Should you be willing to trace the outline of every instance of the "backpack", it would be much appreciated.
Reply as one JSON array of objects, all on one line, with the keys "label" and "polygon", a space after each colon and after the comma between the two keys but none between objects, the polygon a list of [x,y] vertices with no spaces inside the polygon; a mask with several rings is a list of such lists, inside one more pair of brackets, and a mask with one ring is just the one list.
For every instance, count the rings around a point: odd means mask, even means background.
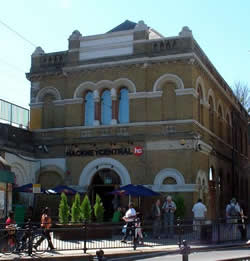
[{"label": "backpack", "polygon": [[229,216],[233,217],[237,217],[238,215],[238,211],[236,210],[236,206],[235,205],[231,205],[229,211]]}]

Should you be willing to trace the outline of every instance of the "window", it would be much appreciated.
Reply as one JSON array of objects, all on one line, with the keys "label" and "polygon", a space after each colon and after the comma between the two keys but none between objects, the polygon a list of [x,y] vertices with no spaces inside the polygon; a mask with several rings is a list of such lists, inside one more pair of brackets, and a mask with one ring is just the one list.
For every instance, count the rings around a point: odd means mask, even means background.
[{"label": "window", "polygon": [[93,92],[89,91],[89,93],[88,91],[85,97],[85,126],[93,126],[94,120],[94,105]]},{"label": "window", "polygon": [[214,131],[214,114],[213,109],[214,111],[214,106],[213,101],[211,95],[209,98],[209,122],[210,130],[213,131]]},{"label": "window", "polygon": [[118,119],[119,123],[128,123],[129,121],[129,103],[128,90],[126,88],[122,88],[120,91],[119,104],[119,112]]},{"label": "window", "polygon": [[112,116],[112,104],[111,95],[109,90],[105,90],[102,94],[101,99],[101,124],[105,125],[109,125],[111,124]]},{"label": "window", "polygon": [[197,93],[198,91],[198,99],[197,106],[198,120],[202,125],[203,123],[203,107],[201,103],[202,99],[203,101],[203,96],[200,84],[198,87]]},{"label": "window", "polygon": [[221,106],[219,106],[218,113],[219,127],[219,137],[223,138],[223,132],[222,117],[222,111]]}]

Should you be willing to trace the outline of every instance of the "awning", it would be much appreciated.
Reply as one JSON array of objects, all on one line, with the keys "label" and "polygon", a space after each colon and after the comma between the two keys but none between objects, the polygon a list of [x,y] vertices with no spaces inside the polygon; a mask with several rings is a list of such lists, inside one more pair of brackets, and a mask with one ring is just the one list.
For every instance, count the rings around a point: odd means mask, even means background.
[{"label": "awning", "polygon": [[10,183],[14,184],[15,176],[13,172],[6,170],[0,170],[0,182],[6,183]]}]

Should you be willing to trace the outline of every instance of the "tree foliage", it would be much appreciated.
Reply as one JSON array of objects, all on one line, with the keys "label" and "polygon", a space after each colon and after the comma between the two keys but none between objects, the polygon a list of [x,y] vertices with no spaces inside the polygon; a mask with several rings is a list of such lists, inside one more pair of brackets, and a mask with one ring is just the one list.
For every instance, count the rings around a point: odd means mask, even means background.
[{"label": "tree foliage", "polygon": [[178,195],[174,197],[173,201],[174,201],[176,205],[176,210],[175,215],[178,219],[179,218],[183,219],[185,217],[186,209],[184,198],[183,196],[179,195]]},{"label": "tree foliage", "polygon": [[103,202],[102,204],[101,199],[99,195],[97,193],[96,195],[96,199],[94,207],[94,214],[96,218],[97,223],[98,222],[102,222],[103,221],[104,211],[105,211],[103,206]]},{"label": "tree foliage", "polygon": [[91,220],[92,209],[91,206],[89,199],[87,194],[86,194],[81,204],[81,208],[80,206],[81,212],[81,216],[82,220],[89,221]]},{"label": "tree foliage", "polygon": [[247,84],[240,81],[234,83],[233,88],[232,88],[235,94],[235,95],[248,112],[250,112],[250,90]]},{"label": "tree foliage", "polygon": [[80,205],[81,207],[80,201],[80,197],[79,193],[77,193],[74,198],[74,201],[72,205],[71,212],[71,222],[75,223],[80,222],[81,216],[81,212]]},{"label": "tree foliage", "polygon": [[69,222],[70,210],[70,208],[68,204],[67,197],[63,192],[61,195],[61,200],[59,206],[59,222],[63,224],[65,224]]}]

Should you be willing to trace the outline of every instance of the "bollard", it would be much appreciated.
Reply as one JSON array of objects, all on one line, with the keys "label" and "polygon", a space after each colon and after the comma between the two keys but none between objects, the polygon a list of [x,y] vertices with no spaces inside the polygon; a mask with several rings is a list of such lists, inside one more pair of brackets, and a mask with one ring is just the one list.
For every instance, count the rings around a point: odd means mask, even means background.
[{"label": "bollard", "polygon": [[187,243],[186,240],[183,240],[182,242],[183,246],[181,247],[182,261],[188,261],[189,259],[189,257],[188,257],[190,253],[190,248]]},{"label": "bollard", "polygon": [[84,220],[84,247],[83,250],[85,254],[87,251],[87,222],[88,221]]},{"label": "bollard", "polygon": [[133,221],[132,228],[132,237],[133,245],[133,249],[136,250],[137,245],[136,238],[135,232],[136,233],[135,221]]},{"label": "bollard", "polygon": [[177,225],[178,239],[178,245],[180,249],[181,247],[181,221],[179,216],[177,219]]}]

